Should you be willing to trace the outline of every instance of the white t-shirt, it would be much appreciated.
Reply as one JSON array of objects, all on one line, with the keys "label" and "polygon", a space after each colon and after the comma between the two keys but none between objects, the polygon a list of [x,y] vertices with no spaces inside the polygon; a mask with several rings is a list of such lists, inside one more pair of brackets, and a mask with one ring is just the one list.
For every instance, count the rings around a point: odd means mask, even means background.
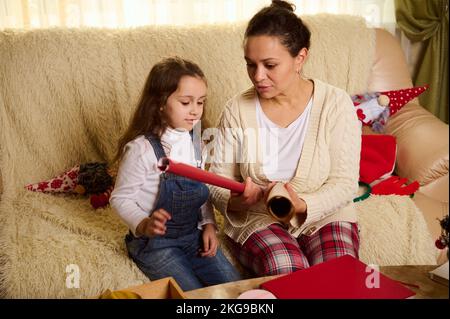
[{"label": "white t-shirt", "polygon": [[302,150],[306,134],[312,106],[312,96],[305,109],[299,117],[286,128],[280,127],[274,123],[264,114],[258,96],[256,99],[256,112],[257,122],[259,129],[259,144],[261,145],[262,157],[262,168],[264,173],[269,180],[274,181],[286,182],[293,178],[295,174]]},{"label": "white t-shirt", "polygon": [[[157,168],[157,159],[154,150],[146,137],[142,135],[126,144],[124,154],[120,164],[114,189],[112,193],[110,201],[111,205],[122,220],[127,224],[129,228],[134,234],[139,223],[151,213],[155,207],[159,188],[161,171]],[[191,165],[196,167],[194,148],[191,137],[188,131],[180,131],[168,128],[161,138],[161,143],[167,156],[176,161]],[[214,217],[213,208],[209,200],[201,207],[202,217],[198,226],[201,230],[202,225],[210,223],[215,223]]]}]

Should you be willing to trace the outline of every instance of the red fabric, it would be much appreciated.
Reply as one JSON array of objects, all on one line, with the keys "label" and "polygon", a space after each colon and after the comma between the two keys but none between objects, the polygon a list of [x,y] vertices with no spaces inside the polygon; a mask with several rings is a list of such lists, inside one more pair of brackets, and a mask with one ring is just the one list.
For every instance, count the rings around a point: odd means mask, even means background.
[{"label": "red fabric", "polygon": [[419,189],[420,185],[417,181],[407,184],[408,182],[406,178],[401,178],[397,176],[392,176],[387,179],[379,183],[372,187],[371,193],[377,195],[388,195],[392,194],[399,195],[411,195],[415,193]]},{"label": "red fabric", "polygon": [[106,207],[109,203],[109,201],[113,188],[114,187],[110,187],[108,190],[100,194],[92,194],[90,197],[90,202],[93,208],[96,209]]},{"label": "red fabric", "polygon": [[415,295],[414,292],[393,280],[376,271],[357,259],[349,255],[345,255],[317,265],[271,280],[261,284],[261,288],[268,290],[280,299],[404,299]]},{"label": "red fabric", "polygon": [[360,166],[360,181],[364,182],[369,184],[382,177],[392,174],[395,166],[397,147],[395,137],[390,135],[362,135]]},{"label": "red fabric", "polygon": [[380,92],[380,94],[388,96],[390,101],[389,104],[391,117],[394,114],[410,101],[421,94],[428,89],[429,85],[424,85],[424,86],[388,91]]}]

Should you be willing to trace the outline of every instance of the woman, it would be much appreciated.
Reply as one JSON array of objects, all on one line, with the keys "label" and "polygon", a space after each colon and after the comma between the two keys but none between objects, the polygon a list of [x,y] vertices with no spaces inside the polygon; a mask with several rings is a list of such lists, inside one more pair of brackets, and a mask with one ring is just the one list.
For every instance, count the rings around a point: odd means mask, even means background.
[{"label": "woman", "polygon": [[[225,217],[224,231],[230,240],[233,251],[243,265],[259,276],[287,273],[347,254],[358,258],[359,243],[358,226],[352,200],[356,195],[358,188],[361,129],[350,97],[342,90],[316,79],[307,79],[302,76],[302,68],[309,54],[310,31],[294,13],[292,5],[283,1],[273,1],[270,6],[262,9],[249,21],[244,38],[244,50],[248,74],[253,84],[252,88],[236,96],[229,101],[222,115],[219,127],[220,133],[216,142],[210,170],[220,175],[245,181],[245,191],[241,194],[233,194],[222,188],[210,186],[213,204]],[[263,200],[275,182],[283,182],[294,203],[295,215],[288,224],[283,224],[270,217]]]}]

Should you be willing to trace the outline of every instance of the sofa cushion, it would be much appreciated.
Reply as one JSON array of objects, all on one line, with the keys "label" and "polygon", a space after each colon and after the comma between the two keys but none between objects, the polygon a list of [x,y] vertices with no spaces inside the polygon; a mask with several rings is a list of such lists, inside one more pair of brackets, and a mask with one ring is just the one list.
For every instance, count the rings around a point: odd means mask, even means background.
[{"label": "sofa cushion", "polygon": [[434,241],[428,229],[422,212],[414,203],[412,199],[408,196],[390,195],[371,195],[367,200],[357,203],[358,217],[360,228],[360,236],[361,240],[360,251],[360,259],[368,264],[370,263],[382,266],[389,265],[420,265],[435,264],[439,252],[434,245]]},{"label": "sofa cushion", "polygon": [[[138,285],[149,281],[128,256],[124,240],[127,228],[110,208],[94,210],[86,199],[78,196],[46,194],[24,190],[19,198],[12,201],[0,201],[0,208],[3,213],[0,219],[2,223],[0,235],[0,295],[7,298],[84,298],[97,295],[108,289],[114,290],[130,286]],[[75,267],[79,273],[79,285],[75,281],[68,283]]]}]

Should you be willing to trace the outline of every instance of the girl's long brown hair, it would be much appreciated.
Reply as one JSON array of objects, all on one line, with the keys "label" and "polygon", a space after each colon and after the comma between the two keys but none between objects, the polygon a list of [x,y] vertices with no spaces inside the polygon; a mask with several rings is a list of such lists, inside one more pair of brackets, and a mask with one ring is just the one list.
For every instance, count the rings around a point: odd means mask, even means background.
[{"label": "girl's long brown hair", "polygon": [[140,135],[150,134],[159,138],[164,132],[168,125],[162,109],[165,106],[170,95],[177,90],[180,79],[184,76],[190,76],[200,78],[206,82],[205,76],[199,66],[192,62],[178,57],[171,57],[163,60],[153,66],[148,76],[135,112],[128,128],[124,134],[119,140],[118,147],[114,162],[120,161],[123,154],[125,145]]}]

